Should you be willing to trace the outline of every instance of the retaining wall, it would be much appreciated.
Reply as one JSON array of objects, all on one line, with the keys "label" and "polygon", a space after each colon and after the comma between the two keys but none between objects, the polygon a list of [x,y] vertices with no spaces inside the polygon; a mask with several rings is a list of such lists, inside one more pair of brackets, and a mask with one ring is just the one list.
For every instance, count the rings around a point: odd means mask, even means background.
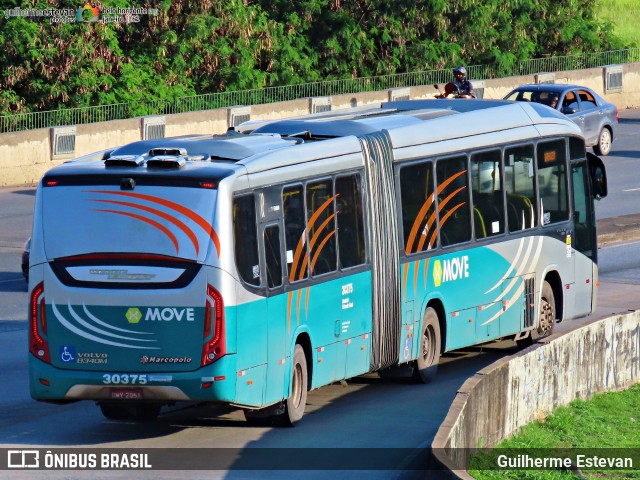
[{"label": "retaining wall", "polygon": [[466,472],[466,449],[491,447],[515,433],[521,427],[534,421],[543,419],[556,408],[567,404],[576,399],[587,399],[597,393],[627,389],[640,381],[640,310],[601,320],[561,336],[552,336],[522,352],[494,363],[467,380],[460,389],[432,444],[433,451],[439,461],[452,470],[455,478],[472,479]]},{"label": "retaining wall", "polygon": [[[65,160],[52,160],[51,129],[45,128],[20,132],[0,134],[0,187],[34,185],[47,170]],[[142,139],[141,118],[77,125],[74,158]],[[623,65],[623,92],[604,94],[604,71],[603,67],[555,73],[555,83],[573,83],[590,87],[621,109],[640,106],[640,62]],[[166,115],[165,136],[205,133],[214,134],[224,133],[228,127],[227,108]],[[298,100],[251,106],[251,118],[268,120],[308,114],[310,110],[310,103],[308,98]],[[383,91],[336,95],[331,97],[331,105],[333,110],[383,102],[389,100],[389,91]],[[502,98],[517,85],[536,82],[535,75],[484,80],[484,98]],[[436,92],[433,85],[410,87],[410,99],[432,98]]]}]

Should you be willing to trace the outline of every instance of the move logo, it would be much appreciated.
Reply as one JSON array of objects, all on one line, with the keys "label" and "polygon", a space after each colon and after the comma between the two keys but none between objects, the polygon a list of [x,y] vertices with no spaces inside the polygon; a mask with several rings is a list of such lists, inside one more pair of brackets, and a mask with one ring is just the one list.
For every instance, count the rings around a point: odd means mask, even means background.
[{"label": "move logo", "polygon": [[138,324],[142,317],[142,313],[140,311],[137,307],[132,307],[127,310],[126,315],[125,313],[128,323]]},{"label": "move logo", "polygon": [[144,317],[144,321],[148,321],[169,322],[173,321],[180,322],[195,322],[195,308],[178,308],[172,307],[158,308],[160,307],[147,308],[144,314],[138,307],[133,307],[128,309],[125,315],[129,323],[139,323]]},{"label": "move logo", "polygon": [[433,268],[433,278],[435,286],[438,287],[443,283],[469,277],[469,265],[468,256],[462,256],[441,260],[435,260]]}]

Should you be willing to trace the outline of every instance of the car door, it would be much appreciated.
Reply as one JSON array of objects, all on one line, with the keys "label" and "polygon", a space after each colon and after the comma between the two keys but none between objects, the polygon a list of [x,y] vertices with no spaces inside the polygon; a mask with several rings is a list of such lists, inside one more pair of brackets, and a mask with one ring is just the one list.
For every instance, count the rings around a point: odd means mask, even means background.
[{"label": "car door", "polygon": [[597,101],[592,93],[586,89],[580,89],[576,91],[580,106],[580,114],[583,118],[583,126],[582,128],[586,143],[589,146],[596,144],[598,140],[598,137],[604,117],[604,107],[598,106]]},{"label": "car door", "polygon": [[562,102],[562,107],[561,111],[570,119],[576,123],[580,128],[584,136],[584,117],[580,110],[580,105],[577,93],[575,90],[570,90],[565,93],[564,98]]}]

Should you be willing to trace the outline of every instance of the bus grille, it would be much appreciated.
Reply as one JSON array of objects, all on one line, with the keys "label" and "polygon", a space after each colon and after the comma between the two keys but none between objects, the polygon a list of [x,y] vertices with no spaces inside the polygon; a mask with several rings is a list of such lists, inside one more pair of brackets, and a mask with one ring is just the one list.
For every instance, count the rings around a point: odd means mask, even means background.
[{"label": "bus grille", "polygon": [[534,310],[535,300],[534,296],[535,290],[535,278],[531,277],[524,280],[525,284],[525,293],[524,316],[524,327],[530,327],[534,325]]}]

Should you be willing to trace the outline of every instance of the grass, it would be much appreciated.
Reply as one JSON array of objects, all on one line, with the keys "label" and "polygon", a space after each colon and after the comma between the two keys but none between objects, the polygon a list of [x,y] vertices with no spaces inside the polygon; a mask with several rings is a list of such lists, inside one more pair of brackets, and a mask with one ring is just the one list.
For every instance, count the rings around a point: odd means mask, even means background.
[{"label": "grass", "polygon": [[[533,457],[573,457],[577,454],[584,454],[590,457],[594,455],[601,457],[632,457],[635,468],[631,470],[593,469],[582,469],[582,474],[589,479],[640,479],[640,383],[627,391],[595,395],[590,401],[576,400],[566,407],[560,407],[544,421],[527,425],[515,436],[499,444],[496,448],[473,458],[469,473],[478,480],[519,479],[553,480],[558,479],[564,480],[582,478],[569,470],[554,468],[530,470],[497,470],[497,456],[501,453],[507,453],[510,458],[525,453]],[[510,449],[506,452],[501,452],[497,449]]]},{"label": "grass", "polygon": [[640,28],[638,28],[638,18],[640,18],[640,1],[636,0],[597,0],[597,12],[600,18],[607,19],[611,21],[615,26],[614,31],[616,35],[622,39],[625,44],[640,47]]}]

